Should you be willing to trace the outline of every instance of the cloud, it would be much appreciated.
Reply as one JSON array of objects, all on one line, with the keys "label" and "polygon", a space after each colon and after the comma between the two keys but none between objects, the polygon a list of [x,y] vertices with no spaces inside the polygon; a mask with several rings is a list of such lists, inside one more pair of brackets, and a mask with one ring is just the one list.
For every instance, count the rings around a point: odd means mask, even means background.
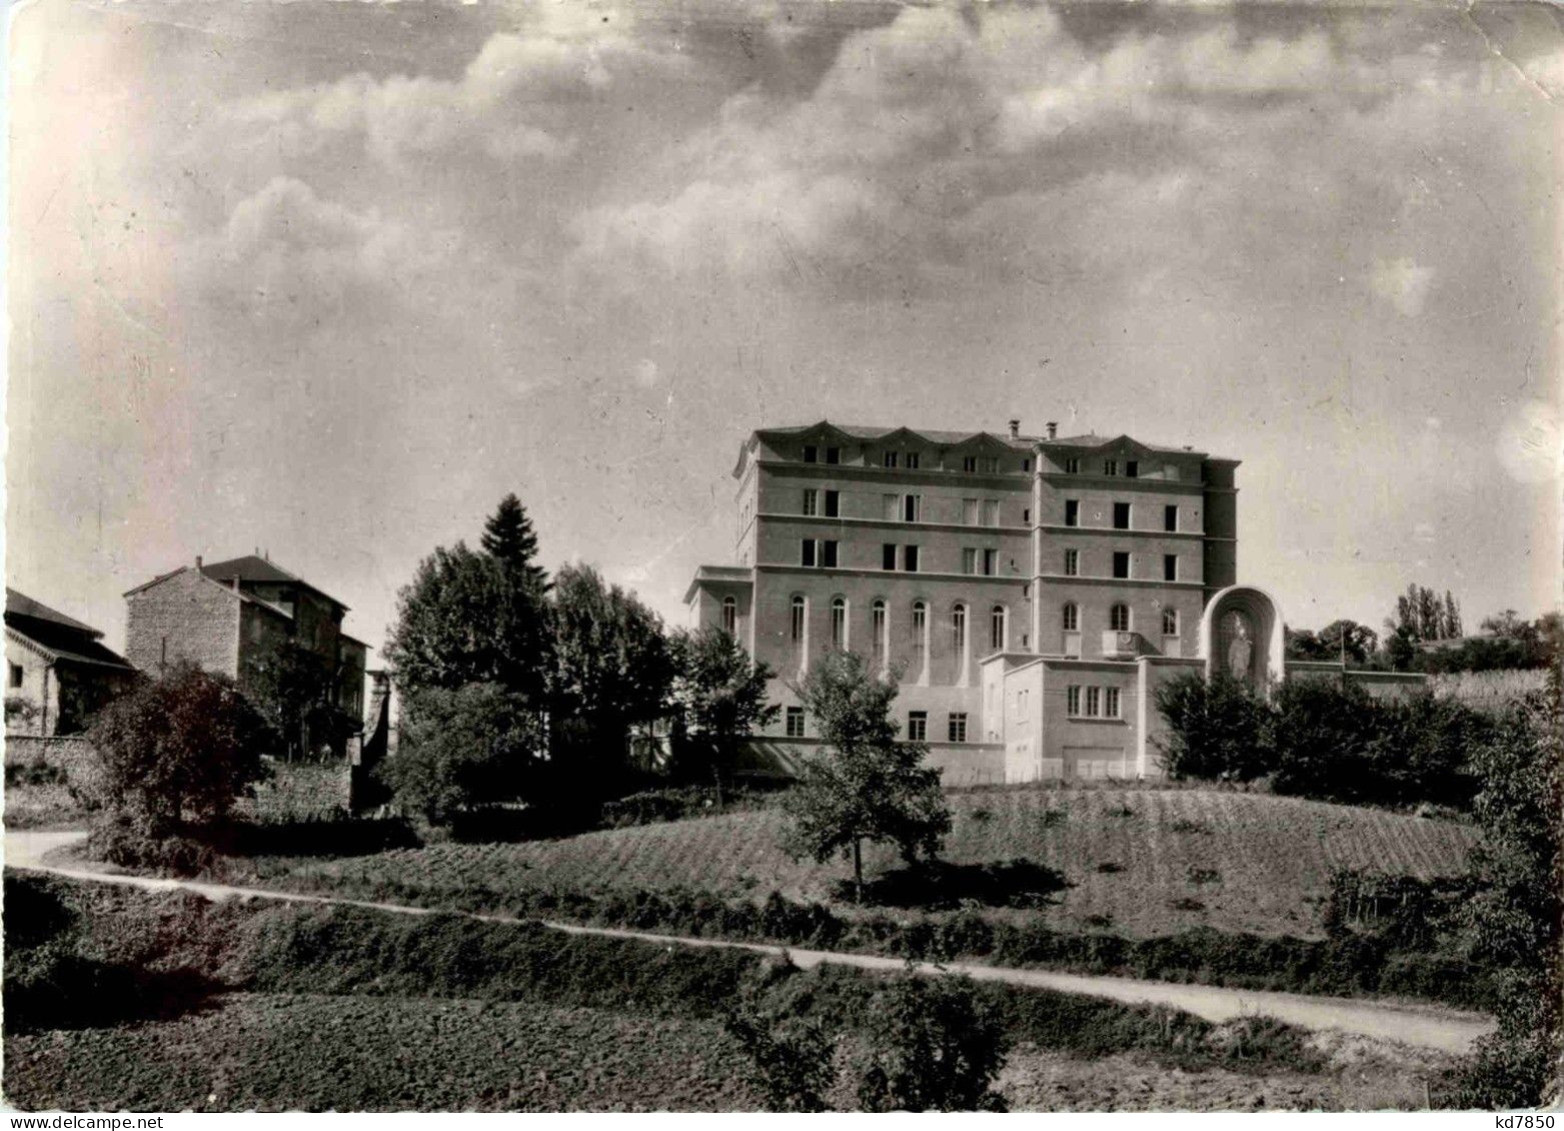
[{"label": "cloud", "polygon": [[[1181,31],[1133,32],[1099,46],[1075,38],[1049,9],[981,9],[967,16],[948,8],[908,7],[887,25],[847,34],[814,91],[799,101],[749,88],[728,100],[718,121],[677,150],[648,182],[666,186],[665,192],[595,206],[574,221],[578,267],[636,287],[651,273],[707,282],[715,275],[753,278],[845,296],[941,289],[996,263],[977,249],[997,248],[1014,265],[1017,246],[1044,245],[1079,269],[1102,256],[1072,232],[1079,225],[1124,229],[1113,217],[1119,206],[1140,210],[1151,193],[1165,193],[1163,220],[1151,211],[1152,233],[1181,223],[1210,234],[1214,249],[1240,244],[1246,254],[1298,218],[1340,217],[1343,196],[1358,192],[1367,211],[1394,193],[1359,173],[1354,184],[1338,178],[1322,120],[1373,143],[1432,123],[1394,117],[1397,100],[1431,89],[1465,90],[1478,82],[1468,64],[1448,64],[1404,33],[1392,50],[1373,43],[1354,56],[1324,31],[1258,38],[1202,19]],[[1421,310],[1433,268],[1392,262],[1373,282],[1405,314]],[[1125,198],[1098,196],[1084,212],[1043,211],[1021,217],[1001,201],[1044,204],[1086,181],[1124,190]],[[1253,215],[1220,214],[1221,202],[1236,202]],[[982,227],[982,218],[1003,215],[1010,227]]]},{"label": "cloud", "polygon": [[1409,258],[1400,258],[1393,260],[1380,260],[1375,266],[1371,281],[1372,288],[1376,294],[1390,302],[1404,317],[1415,317],[1421,313],[1426,298],[1434,280],[1435,273],[1432,268],[1420,265]]},{"label": "cloud", "polygon": [[460,240],[450,232],[424,232],[404,223],[385,219],[375,210],[361,212],[318,196],[310,184],[280,175],[235,205],[220,233],[197,240],[191,258],[196,286],[220,303],[261,323],[296,325],[318,323],[351,306],[383,306],[392,295],[421,292],[429,277],[449,262]]},{"label": "cloud", "polygon": [[264,147],[295,155],[315,154],[355,137],[382,163],[394,165],[414,156],[478,152],[503,163],[522,159],[557,160],[570,156],[579,145],[566,110],[571,103],[601,95],[622,76],[650,70],[677,74],[686,68],[682,58],[647,47],[628,32],[624,21],[599,16],[597,6],[552,4],[541,6],[535,25],[521,32],[493,34],[456,80],[400,75],[377,78],[361,72],[327,84],[279,92],[243,101],[230,108],[230,118],[260,134]]},{"label": "cloud", "polygon": [[1564,433],[1561,429],[1559,411],[1555,406],[1536,400],[1522,403],[1501,426],[1496,446],[1496,453],[1501,466],[1514,480],[1526,484],[1541,484],[1556,480],[1560,473],[1564,452]]}]

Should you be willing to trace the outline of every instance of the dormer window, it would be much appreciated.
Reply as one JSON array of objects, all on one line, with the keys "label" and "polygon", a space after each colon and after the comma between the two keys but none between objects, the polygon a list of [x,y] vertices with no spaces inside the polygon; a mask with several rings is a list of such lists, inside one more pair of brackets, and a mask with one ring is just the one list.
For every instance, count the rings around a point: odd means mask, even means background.
[{"label": "dormer window", "polygon": [[803,462],[812,464],[818,462],[818,448],[814,445],[805,445],[803,448]]},{"label": "dormer window", "polygon": [[910,470],[917,470],[920,466],[920,453],[911,451],[905,453],[905,467]]},{"label": "dormer window", "polygon": [[1117,476],[1119,473],[1119,465],[1117,460],[1113,459],[1104,460],[1103,469],[1104,476]]},{"label": "dormer window", "polygon": [[979,465],[980,470],[984,473],[992,474],[998,472],[998,457],[989,456],[980,458]]},{"label": "dormer window", "polygon": [[893,469],[898,466],[899,458],[899,453],[895,451],[885,451],[883,454],[883,466],[889,469]]},{"label": "dormer window", "polygon": [[1080,470],[1080,462],[1078,457],[1069,457],[1064,460],[1064,469],[1067,474],[1078,474]]},{"label": "dormer window", "polygon": [[825,450],[825,463],[829,465],[836,465],[840,463],[840,449],[837,447],[827,447]]},{"label": "dormer window", "polygon": [[977,457],[973,456],[967,456],[963,458],[963,472],[968,473],[975,473],[977,470]]},{"label": "dormer window", "polygon": [[1125,464],[1125,475],[1129,478],[1138,478],[1138,461],[1134,460],[1128,460]]}]

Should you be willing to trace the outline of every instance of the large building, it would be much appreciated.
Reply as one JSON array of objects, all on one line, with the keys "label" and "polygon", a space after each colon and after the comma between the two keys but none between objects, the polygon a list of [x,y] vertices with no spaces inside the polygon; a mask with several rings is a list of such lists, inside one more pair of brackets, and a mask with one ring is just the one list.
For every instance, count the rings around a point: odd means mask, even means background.
[{"label": "large building", "polygon": [[1119,437],[1023,435],[1016,420],[1000,435],[822,423],[758,430],[741,447],[736,467],[737,566],[700,566],[685,596],[694,625],[722,625],[776,672],[771,694],[784,710],[757,747],[784,766],[817,735],[791,687],[827,649],[856,650],[879,669],[899,671],[902,735],[927,741],[948,782],[1156,774],[1156,713],[1147,709],[1157,683],[1173,671],[1222,663],[1259,682],[1283,675],[1280,614],[1263,592],[1237,587],[1236,460]]},{"label": "large building", "polygon": [[224,561],[181,566],[127,592],[127,656],[140,670],[154,674],[178,663],[192,663],[210,672],[228,675],[245,689],[255,677],[258,669],[284,640],[293,642],[319,658],[323,680],[331,682],[336,706],[356,720],[363,717],[367,645],[341,630],[348,606],[260,555],[248,555]]}]

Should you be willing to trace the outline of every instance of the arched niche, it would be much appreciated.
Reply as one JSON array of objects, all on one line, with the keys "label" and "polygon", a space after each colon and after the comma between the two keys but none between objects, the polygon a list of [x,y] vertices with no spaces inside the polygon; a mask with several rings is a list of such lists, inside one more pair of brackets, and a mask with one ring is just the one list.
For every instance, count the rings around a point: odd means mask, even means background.
[{"label": "arched niche", "polygon": [[1199,648],[1208,678],[1219,672],[1226,672],[1264,692],[1284,675],[1284,621],[1276,600],[1261,589],[1237,584],[1220,591],[1206,606],[1200,624]]}]

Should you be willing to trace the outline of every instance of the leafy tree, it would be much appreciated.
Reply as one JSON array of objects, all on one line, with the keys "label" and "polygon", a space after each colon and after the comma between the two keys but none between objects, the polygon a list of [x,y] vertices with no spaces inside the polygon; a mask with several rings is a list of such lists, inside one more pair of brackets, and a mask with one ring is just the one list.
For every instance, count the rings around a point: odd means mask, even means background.
[{"label": "leafy tree", "polygon": [[1370,628],[1349,619],[1340,619],[1331,623],[1317,633],[1307,630],[1285,629],[1285,646],[1288,659],[1333,661],[1341,659],[1344,653],[1349,663],[1363,665],[1369,662],[1378,645],[1378,635]]},{"label": "leafy tree", "polygon": [[858,1102],[862,1111],[1004,1111],[1003,1098],[991,1088],[1004,1063],[1008,1041],[998,1011],[980,998],[967,979],[907,977],[888,982],[872,999],[864,1022],[865,1054],[859,1068]]},{"label": "leafy tree", "polygon": [[1458,639],[1464,634],[1459,606],[1450,591],[1446,590],[1444,598],[1443,627],[1446,639]]},{"label": "leafy tree", "polygon": [[377,768],[398,806],[438,824],[449,823],[458,813],[486,804],[534,799],[545,746],[542,714],[527,698],[496,683],[471,683],[452,689],[434,687],[422,689],[406,701],[397,751]]},{"label": "leafy tree", "polygon": [[342,673],[318,653],[292,640],[283,641],[252,662],[247,683],[248,695],[280,739],[289,760],[306,757],[322,742],[337,751],[358,723],[336,705],[336,691]]},{"label": "leafy tree", "polygon": [[1481,837],[1471,863],[1480,889],[1470,908],[1477,950],[1501,970],[1496,1033],[1479,1041],[1476,1057],[1460,1078],[1458,1105],[1493,1109],[1530,1108],[1557,1101],[1564,1042],[1561,1038],[1560,1004],[1564,999],[1564,943],[1560,930],[1564,917],[1564,834],[1558,816],[1564,808],[1564,729],[1559,668],[1553,669],[1547,694],[1532,696],[1510,708],[1489,740],[1475,747],[1472,768],[1482,785],[1473,806]]},{"label": "leafy tree", "polygon": [[822,863],[840,852],[852,859],[856,897],[862,899],[862,842],[895,842],[908,864],[936,855],[951,826],[951,814],[940,789],[939,771],[926,765],[927,746],[919,742],[897,742],[898,726],[889,715],[898,687],[894,674],[881,679],[871,675],[863,659],[855,653],[832,653],[813,665],[805,681],[794,689],[819,728],[825,748],[803,760],[799,782],[783,802],[791,818],[786,847],[796,857],[810,856]]},{"label": "leafy tree", "polygon": [[660,718],[667,709],[675,672],[674,659],[660,618],[632,594],[606,582],[591,565],[579,564],[563,567],[556,576],[552,602],[553,662],[550,674],[550,701],[556,728],[556,750],[562,769],[576,784],[602,792],[613,788],[623,770],[630,725]]},{"label": "leafy tree", "polygon": [[541,597],[549,588],[546,572],[536,562],[538,550],[536,534],[519,498],[512,492],[501,501],[496,511],[487,521],[481,543],[483,551],[499,562],[516,581],[536,597]]},{"label": "leafy tree", "polygon": [[264,776],[260,756],[269,739],[267,723],[228,679],[184,665],[155,680],[146,680],[106,706],[97,716],[88,734],[103,774],[103,792],[111,818],[123,822],[143,836],[152,839],[174,835],[187,823],[213,823],[227,816],[236,800]]},{"label": "leafy tree", "polygon": [[833,1059],[837,1038],[818,1016],[811,1015],[794,984],[795,966],[770,967],[759,984],[744,984],[734,1008],[724,1019],[724,1028],[738,1043],[755,1068],[754,1082],[764,1097],[767,1109],[774,1112],[822,1112],[830,1109],[826,1098],[837,1075]]},{"label": "leafy tree", "polygon": [[1262,775],[1270,769],[1266,742],[1269,713],[1266,704],[1245,683],[1224,672],[1215,672],[1208,681],[1201,672],[1187,672],[1172,678],[1156,689],[1156,705],[1169,726],[1166,737],[1160,740],[1164,770],[1174,779],[1190,779],[1247,781]]},{"label": "leafy tree", "polygon": [[770,724],[780,712],[780,706],[766,701],[767,683],[774,673],[764,663],[754,661],[731,633],[709,626],[696,632],[678,632],[670,641],[675,672],[671,697],[679,710],[688,749],[694,752],[694,761],[709,764],[720,789],[722,768],[732,765],[741,742],[756,730]]},{"label": "leafy tree", "polygon": [[515,570],[489,554],[475,552],[459,541],[452,550],[441,547],[419,565],[414,581],[399,594],[397,623],[390,628],[385,653],[402,693],[409,698],[430,687],[453,690],[470,683],[495,683],[540,703],[546,675],[549,637],[546,612],[540,596],[515,580]]}]

